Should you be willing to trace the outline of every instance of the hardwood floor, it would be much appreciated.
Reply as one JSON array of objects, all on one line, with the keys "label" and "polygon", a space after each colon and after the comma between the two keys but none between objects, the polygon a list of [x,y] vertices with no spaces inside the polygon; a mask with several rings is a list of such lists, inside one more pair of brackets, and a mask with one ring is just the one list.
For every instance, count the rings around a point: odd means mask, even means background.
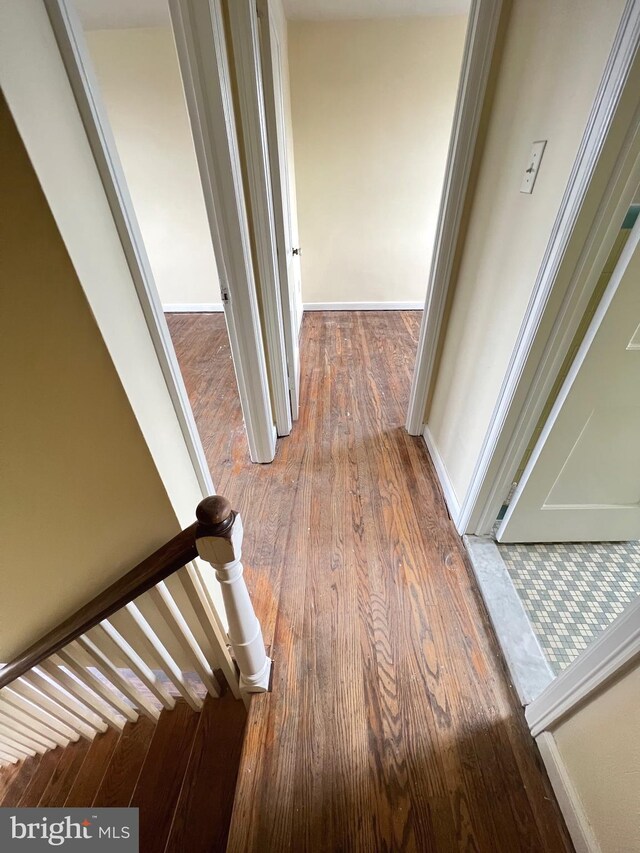
[{"label": "hardwood floor", "polygon": [[406,435],[403,424],[420,319],[418,312],[314,313],[305,315],[302,339],[302,410],[291,436],[280,441],[275,463],[262,467],[249,462],[222,315],[174,316],[168,319],[216,487],[243,513],[246,575],[275,663],[272,693],[251,700],[228,847],[229,851],[476,851],[480,853],[554,852],[572,849],[543,768],[504,670],[501,656],[476,589],[459,536],[450,522],[424,441]]},{"label": "hardwood floor", "polygon": [[[212,472],[216,474],[223,469],[248,462],[248,449],[225,321],[223,313],[197,314],[166,314],[167,320],[200,434]],[[220,490],[219,481],[214,479],[215,486]]]}]

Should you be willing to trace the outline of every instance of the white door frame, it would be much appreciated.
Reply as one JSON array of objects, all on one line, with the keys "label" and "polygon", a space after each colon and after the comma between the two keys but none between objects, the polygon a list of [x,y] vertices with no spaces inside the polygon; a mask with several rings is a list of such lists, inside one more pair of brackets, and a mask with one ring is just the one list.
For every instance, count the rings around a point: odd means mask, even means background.
[{"label": "white door frame", "polygon": [[10,110],[50,208],[86,298],[181,527],[191,525],[196,504],[211,489],[207,466],[199,463],[167,380],[166,366],[161,363],[133,281],[133,275],[89,141],[43,0],[9,0],[0,4],[0,82]]},{"label": "white door frame", "polygon": [[[605,318],[640,241],[640,216],[630,233],[607,286],[603,294],[558,394],[517,486],[512,496],[506,513],[496,533],[497,541],[502,542],[512,516],[517,510],[518,502],[530,479],[556,422],[562,411],[592,345]],[[565,527],[562,535],[568,535]],[[519,538],[514,539],[509,541],[523,541]],[[567,537],[567,541],[577,541]]]},{"label": "white door frame", "polygon": [[214,489],[204,452],[172,344],[142,238],[109,124],[99,97],[99,88],[92,72],[92,63],[88,56],[84,35],[75,10],[66,0],[51,0],[46,6],[56,38],[109,203],[159,361],[203,495],[212,494]]},{"label": "white door frame", "polygon": [[551,235],[468,490],[453,515],[458,532],[489,536],[508,492],[592,294],[605,261],[610,252],[640,180],[640,105],[636,94],[640,89],[640,3],[634,0],[627,1]]},{"label": "white door frame", "polygon": [[168,0],[203,191],[220,278],[223,301],[246,428],[253,462],[271,462],[275,456],[276,430],[256,289],[233,101],[229,62],[224,34],[224,21],[220,0]]},{"label": "white door frame", "polygon": [[292,427],[292,416],[287,359],[284,334],[283,307],[281,299],[280,271],[276,241],[274,208],[265,112],[259,36],[259,26],[255,0],[233,0],[226,3],[232,46],[240,121],[243,128],[242,141],[256,257],[257,274],[262,305],[267,357],[275,418],[278,436],[289,435]]},{"label": "white door frame", "polygon": [[[122,244],[135,286],[174,407],[182,428],[186,444],[204,494],[213,493],[211,477],[159,298],[131,199],[85,41],[82,28],[71,0],[44,0]],[[231,347],[251,459],[255,462],[271,462],[275,453],[275,435],[257,305],[249,255],[244,270],[233,268],[229,261],[229,245],[236,235],[222,234],[218,224],[223,217],[233,220],[234,194],[213,195],[203,177],[205,173],[199,163]],[[221,160],[234,156],[235,128],[232,113],[228,123],[234,133],[225,134],[226,123],[219,121],[221,132],[216,140]],[[185,93],[189,104],[191,92],[185,80]],[[235,215],[239,230],[243,232],[241,216]],[[218,162],[214,165],[219,171],[225,168],[224,163]],[[139,367],[131,363],[130,368],[134,372]],[[241,188],[235,187],[236,195],[241,195]],[[227,274],[231,266],[235,275]]]},{"label": "white door frame", "polygon": [[[300,398],[300,365],[299,332],[302,311],[301,296],[297,289],[299,278],[295,282],[289,278],[296,264],[292,239],[293,215],[291,194],[292,190],[293,164],[289,160],[288,146],[292,143],[287,137],[285,100],[289,97],[289,81],[282,78],[282,65],[276,70],[275,64],[278,58],[274,52],[274,37],[281,52],[287,45],[280,40],[282,36],[287,37],[287,24],[281,0],[258,0],[257,11],[260,34],[259,45],[264,94],[266,137],[270,167],[280,294],[284,325],[284,338],[288,371],[291,412],[294,421],[299,418]],[[276,88],[281,96],[278,104]],[[288,73],[288,60],[285,67]]]},{"label": "white door frame", "polygon": [[504,4],[501,0],[472,0],[462,61],[459,84],[450,140],[430,271],[406,421],[406,428],[410,435],[421,435],[424,429],[426,409],[434,378],[445,310],[452,281],[454,262],[459,242],[461,225],[476,147],[477,138]]}]

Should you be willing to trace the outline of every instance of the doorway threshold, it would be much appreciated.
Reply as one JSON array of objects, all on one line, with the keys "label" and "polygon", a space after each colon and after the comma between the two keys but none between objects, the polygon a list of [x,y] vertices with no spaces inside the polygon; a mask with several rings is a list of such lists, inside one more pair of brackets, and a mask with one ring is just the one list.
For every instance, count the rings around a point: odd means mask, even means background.
[{"label": "doorway threshold", "polygon": [[463,540],[468,552],[478,585],[506,662],[514,687],[523,706],[529,705],[542,692],[555,677],[535,634],[521,600],[494,540],[488,537],[464,535]]}]

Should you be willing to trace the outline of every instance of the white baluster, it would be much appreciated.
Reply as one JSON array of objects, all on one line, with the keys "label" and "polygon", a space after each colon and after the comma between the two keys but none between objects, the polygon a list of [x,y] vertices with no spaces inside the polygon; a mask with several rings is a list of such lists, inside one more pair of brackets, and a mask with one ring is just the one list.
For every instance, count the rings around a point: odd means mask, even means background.
[{"label": "white baluster", "polygon": [[175,700],[166,690],[151,668],[144,661],[131,645],[108,620],[105,620],[89,632],[88,635],[104,653],[108,654],[107,642],[111,642],[115,650],[124,660],[133,673],[138,677],[147,688],[166,709],[172,709],[175,705]]},{"label": "white baluster", "polygon": [[62,710],[58,714],[58,718],[64,722],[68,722],[71,727],[76,729],[89,740],[93,740],[97,732],[106,732],[108,726],[85,706],[76,700],[51,678],[47,678],[40,670],[35,668],[20,678],[20,683],[31,687],[39,693],[52,697]]},{"label": "white baluster", "polygon": [[37,753],[44,754],[48,748],[44,746],[36,740],[26,735],[21,734],[10,726],[0,725],[0,737],[7,745],[15,747],[27,752],[30,755],[34,755]]},{"label": "white baluster", "polygon": [[20,747],[11,742],[11,739],[5,738],[0,738],[0,745],[7,753],[12,752],[18,759],[22,760],[28,757],[36,755],[35,751]]},{"label": "white baluster", "polygon": [[[35,707],[18,696],[12,693],[5,687],[0,696],[0,721],[12,724],[22,731],[26,730],[39,738],[48,745],[52,743],[62,746],[67,746],[73,738],[60,733],[56,726],[48,721],[48,716]],[[74,739],[78,739],[77,734]]]},{"label": "white baluster", "polygon": [[75,640],[58,652],[58,656],[63,662],[64,666],[119,714],[123,716],[131,722],[137,722],[138,714],[134,708],[122,699],[120,694],[113,689],[113,684],[109,681],[102,682],[86,665],[80,646]]},{"label": "white baluster", "polygon": [[2,748],[2,744],[0,744],[0,766],[10,765],[15,764],[19,761],[19,758],[13,755],[9,755],[6,750]]},{"label": "white baluster", "polygon": [[146,593],[155,606],[160,616],[170,630],[185,656],[190,662],[209,693],[216,698],[220,696],[220,689],[217,680],[213,674],[209,665],[186,622],[172,598],[164,582],[160,582]]},{"label": "white baluster", "polygon": [[146,652],[164,672],[173,683],[187,703],[193,710],[200,710],[204,703],[199,697],[193,687],[183,675],[180,669],[157,636],[136,604],[132,602],[121,611],[122,615],[132,622],[139,630],[139,635]]},{"label": "white baluster", "polygon": [[222,589],[222,595],[229,626],[228,634],[231,647],[240,672],[240,689],[246,693],[268,692],[269,688],[272,662],[266,654],[261,627],[254,610],[243,575],[241,552],[243,532],[241,517],[232,510],[228,501],[220,495],[206,499],[199,504],[196,514],[199,522],[196,536],[199,555],[213,566]]},{"label": "white baluster", "polygon": [[43,669],[35,668],[23,676],[24,680],[35,686],[40,692],[49,694],[62,706],[72,713],[74,717],[81,718],[89,728],[88,737],[92,739],[97,731],[104,732],[108,730],[108,724],[93,712],[87,705],[82,702],[55,680],[52,674],[56,668],[52,666],[48,673]]},{"label": "white baluster", "polygon": [[77,639],[76,643],[86,654],[92,658],[93,664],[111,684],[117,688],[139,711],[153,721],[157,721],[160,715],[158,708],[120,672],[116,666],[91,638],[85,635]]},{"label": "white baluster", "polygon": [[86,705],[105,722],[109,725],[120,730],[124,728],[125,720],[113,713],[109,705],[77,679],[65,671],[66,663],[54,654],[50,659],[41,663],[41,668],[50,676],[61,683],[63,687],[80,700]]},{"label": "white baluster", "polygon": [[24,677],[12,682],[11,686],[14,691],[37,707],[43,709],[54,719],[91,741],[95,735],[95,729],[89,727],[85,723],[47,695],[35,689]]}]

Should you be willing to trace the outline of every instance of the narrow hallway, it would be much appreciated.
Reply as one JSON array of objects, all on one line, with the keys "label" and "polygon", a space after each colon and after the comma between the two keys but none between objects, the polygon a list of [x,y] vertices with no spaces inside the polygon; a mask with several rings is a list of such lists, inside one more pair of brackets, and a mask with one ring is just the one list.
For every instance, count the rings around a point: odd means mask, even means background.
[{"label": "narrow hallway", "polygon": [[301,416],[289,438],[280,441],[275,463],[264,467],[250,464],[238,413],[203,401],[203,371],[207,370],[209,338],[172,325],[174,341],[217,488],[244,515],[246,577],[275,663],[273,693],[252,699],[236,795],[229,851],[359,851],[412,850],[552,853],[572,849],[521,710],[506,677],[499,651],[475,588],[460,539],[450,522],[424,442],[405,433],[403,423],[420,319],[418,312],[306,313],[303,326]]}]

